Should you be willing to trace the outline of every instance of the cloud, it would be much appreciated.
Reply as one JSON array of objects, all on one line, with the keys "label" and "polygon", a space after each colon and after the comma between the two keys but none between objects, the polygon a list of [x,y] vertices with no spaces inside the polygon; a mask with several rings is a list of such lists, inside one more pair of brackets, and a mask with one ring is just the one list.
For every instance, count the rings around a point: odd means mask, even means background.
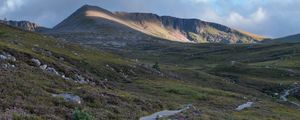
[{"label": "cloud", "polygon": [[226,19],[225,23],[231,26],[237,27],[241,27],[245,29],[252,27],[250,26],[257,27],[257,25],[262,24],[264,22],[265,22],[267,15],[266,11],[263,8],[259,7],[255,12],[247,16],[244,16],[236,12],[231,12],[227,18],[224,19]]},{"label": "cloud", "polygon": [[22,6],[24,3],[22,0],[3,0],[0,5],[0,15],[3,15],[7,13],[15,10]]},{"label": "cloud", "polygon": [[284,36],[291,34],[300,33],[300,18],[299,20],[300,12],[300,0],[225,0],[0,0],[0,18],[8,17],[8,19],[19,20],[29,20],[48,27],[52,27],[60,22],[80,7],[85,4],[97,5],[106,9],[114,11],[141,12],[155,13],[161,15],[166,15],[184,18],[196,18],[207,21],[220,23],[237,29],[240,29],[254,33],[274,37]]}]

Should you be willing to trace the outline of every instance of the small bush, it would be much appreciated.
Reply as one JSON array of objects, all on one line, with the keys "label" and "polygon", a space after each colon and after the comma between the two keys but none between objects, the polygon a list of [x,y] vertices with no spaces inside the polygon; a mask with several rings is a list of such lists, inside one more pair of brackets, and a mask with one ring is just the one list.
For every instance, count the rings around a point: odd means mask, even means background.
[{"label": "small bush", "polygon": [[160,67],[157,61],[152,67],[153,68],[159,71],[160,71]]},{"label": "small bush", "polygon": [[73,120],[94,120],[94,117],[85,111],[84,111],[80,109],[76,108],[73,114],[72,119]]},{"label": "small bush", "polygon": [[4,36],[5,34],[5,32],[1,31],[0,32],[0,36]]}]

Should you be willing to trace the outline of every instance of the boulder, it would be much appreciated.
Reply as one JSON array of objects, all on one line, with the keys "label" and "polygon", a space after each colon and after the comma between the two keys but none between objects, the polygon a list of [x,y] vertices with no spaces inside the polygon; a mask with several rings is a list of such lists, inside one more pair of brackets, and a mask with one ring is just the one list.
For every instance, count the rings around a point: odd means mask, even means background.
[{"label": "boulder", "polygon": [[46,65],[42,65],[41,64],[40,69],[45,70],[46,70],[48,66]]},{"label": "boulder", "polygon": [[56,69],[51,67],[47,67],[46,70],[47,71],[50,73],[52,73],[59,76],[60,75],[56,70]]},{"label": "boulder", "polygon": [[1,54],[0,55],[0,60],[7,60],[7,57]]},{"label": "boulder", "polygon": [[15,62],[16,60],[16,58],[8,53],[2,52],[4,53],[0,54],[0,60],[9,60]]},{"label": "boulder", "polygon": [[35,58],[31,59],[31,62],[34,63],[35,66],[41,66],[41,62],[37,59],[33,59]]},{"label": "boulder", "polygon": [[87,83],[86,79],[82,76],[77,74],[75,76],[75,81],[77,81],[82,84]]}]

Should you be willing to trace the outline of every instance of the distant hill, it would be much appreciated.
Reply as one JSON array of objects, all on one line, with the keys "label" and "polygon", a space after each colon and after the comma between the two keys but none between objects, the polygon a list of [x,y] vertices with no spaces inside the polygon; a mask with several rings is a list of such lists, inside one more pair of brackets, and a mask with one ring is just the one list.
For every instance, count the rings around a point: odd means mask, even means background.
[{"label": "distant hill", "polygon": [[293,43],[300,42],[300,34],[295,34],[297,35],[292,35],[280,38],[272,39],[264,41],[262,42],[265,43]]},{"label": "distant hill", "polygon": [[99,42],[116,40],[119,40],[114,42],[124,41],[128,43],[129,41],[142,40],[149,38],[149,36],[174,41],[184,42],[199,43],[255,43],[260,41],[264,39],[264,37],[233,29],[223,25],[215,23],[207,22],[196,19],[184,19],[168,16],[159,16],[155,14],[149,13],[137,13],[115,12],[111,12],[100,7],[94,6],[85,5],[79,9],[74,13],[62,22],[53,28],[51,31],[52,34],[69,34],[69,36],[73,36],[72,39],[75,39],[79,37],[81,42],[97,43]]},{"label": "distant hill", "polygon": [[8,25],[15,27],[17,27],[24,30],[31,31],[39,32],[47,30],[47,28],[40,26],[38,24],[27,21],[20,21],[4,20],[0,20],[0,23]]}]

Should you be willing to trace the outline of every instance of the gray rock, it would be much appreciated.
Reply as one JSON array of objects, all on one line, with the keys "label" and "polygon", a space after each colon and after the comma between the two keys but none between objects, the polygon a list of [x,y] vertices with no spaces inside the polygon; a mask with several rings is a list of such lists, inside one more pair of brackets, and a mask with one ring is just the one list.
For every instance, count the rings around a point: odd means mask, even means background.
[{"label": "gray rock", "polygon": [[70,80],[71,79],[67,77],[63,74],[62,73],[61,77],[66,80]]},{"label": "gray rock", "polygon": [[248,102],[246,103],[245,103],[241,105],[240,105],[235,109],[238,111],[240,111],[244,109],[249,108],[255,103],[253,102]]},{"label": "gray rock", "polygon": [[0,54],[0,60],[7,60],[7,57],[5,56]]},{"label": "gray rock", "polygon": [[67,93],[63,93],[61,94],[52,94],[53,97],[63,97],[65,101],[69,102],[78,103],[76,104],[81,104],[82,102],[80,97],[79,96]]},{"label": "gray rock", "polygon": [[41,62],[37,59],[33,59],[35,58],[31,59],[31,63],[32,61],[35,65],[36,66],[40,66],[41,64]]},{"label": "gray rock", "polygon": [[46,70],[48,66],[47,65],[43,65],[39,67],[41,68],[39,69]]},{"label": "gray rock", "polygon": [[83,84],[87,83],[87,81],[83,76],[76,74],[75,77],[75,81],[80,82],[78,83]]},{"label": "gray rock", "polygon": [[52,52],[50,51],[46,51],[45,54],[46,55],[49,57],[52,56]]},{"label": "gray rock", "polygon": [[60,75],[56,70],[56,69],[51,67],[47,67],[46,71],[47,71],[56,75],[60,76]]},{"label": "gray rock", "polygon": [[14,62],[16,61],[16,58],[8,53],[2,52],[4,53],[0,54],[0,60],[10,60]]},{"label": "gray rock", "polygon": [[62,57],[59,57],[60,62],[61,61],[62,61],[66,60]]},{"label": "gray rock", "polygon": [[9,63],[5,64],[1,64],[1,68],[6,69],[13,68],[17,67],[16,66]]}]

